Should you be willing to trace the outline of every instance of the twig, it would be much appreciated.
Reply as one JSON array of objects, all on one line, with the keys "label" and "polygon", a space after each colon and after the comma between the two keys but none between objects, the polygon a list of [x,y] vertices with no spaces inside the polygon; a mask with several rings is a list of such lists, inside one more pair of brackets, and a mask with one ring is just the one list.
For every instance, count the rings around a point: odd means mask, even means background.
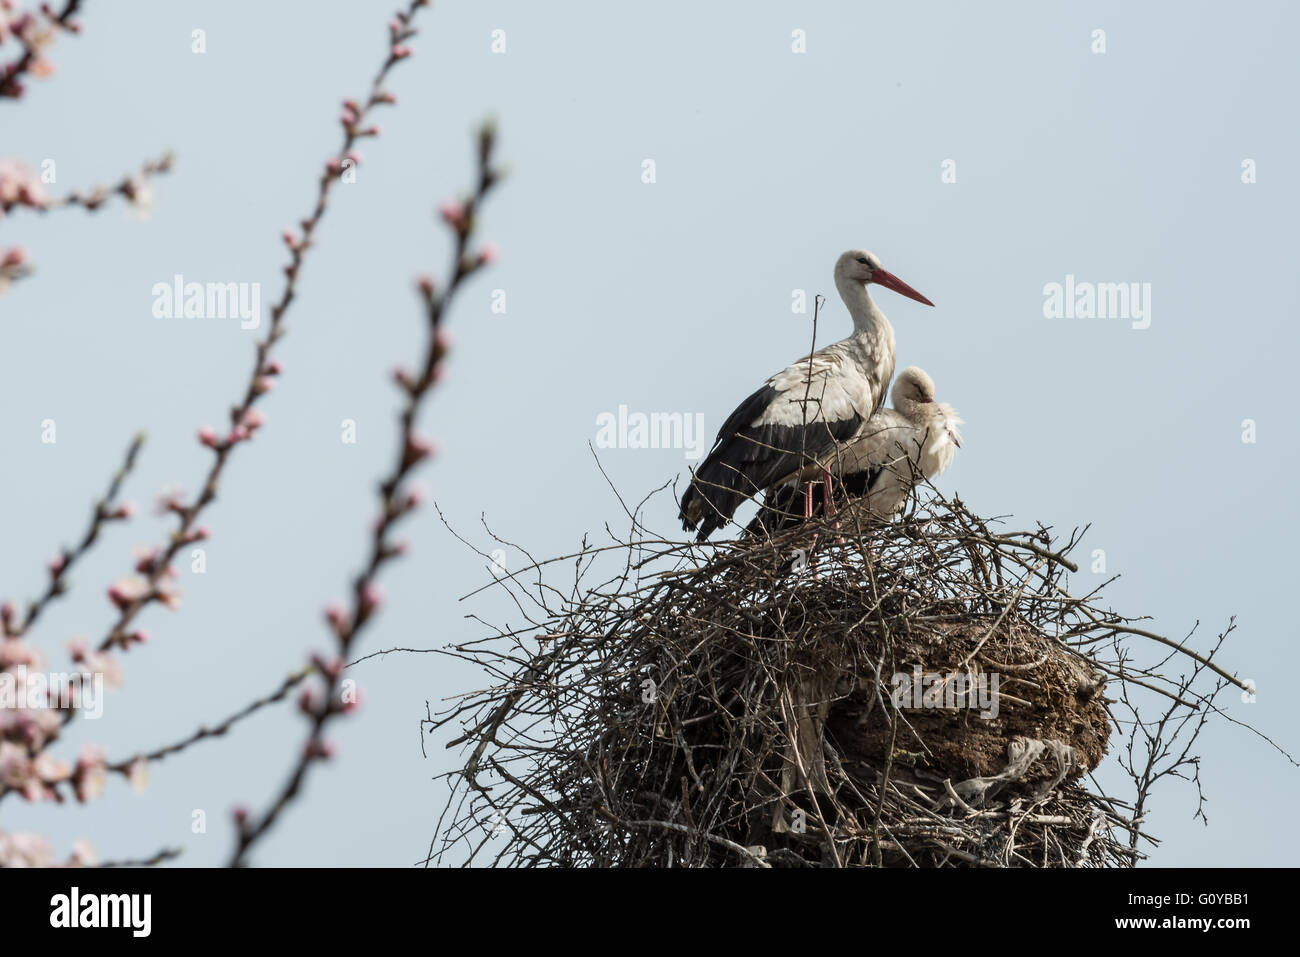
[{"label": "twig", "polygon": [[223,437],[208,431],[200,433],[200,441],[213,451],[213,459],[196,498],[187,504],[175,499],[168,507],[178,516],[178,525],[165,545],[158,550],[145,575],[146,581],[139,594],[119,599],[119,616],[98,646],[101,652],[124,643],[129,625],[144,607],[165,597],[158,587],[170,564],[181,549],[209,535],[196,523],[206,508],[216,497],[220,479],[234,447],[250,438],[262,421],[254,406],[271,387],[271,380],[281,372],[279,363],[270,360],[273,348],[287,332],[282,320],[296,296],[297,283],[307,250],[314,245],[315,233],[327,209],[327,200],[346,160],[355,162],[354,146],[360,138],[378,135],[379,129],[366,123],[373,108],[395,101],[382,87],[393,66],[411,55],[405,44],[416,32],[408,25],[417,10],[427,4],[427,0],[411,0],[408,8],[390,28],[388,53],[373,81],[369,94],[363,103],[345,102],[342,143],[336,155],[328,162],[319,179],[316,203],[310,215],[301,221],[301,234],[286,233],[284,238],[291,257],[285,269],[286,282],[279,300],[272,306],[269,333],[256,346],[255,361],[241,400],[230,411],[231,431]]},{"label": "twig", "polygon": [[73,548],[64,548],[49,564],[50,580],[43,595],[29,603],[21,622],[11,621],[12,615],[0,614],[0,637],[16,638],[25,635],[51,602],[66,593],[68,586],[68,573],[96,542],[104,526],[110,522],[127,519],[134,513],[131,506],[118,506],[117,498],[124,482],[134,468],[137,457],[145,438],[142,432],[133,439],[119,468],[114,472],[104,496],[96,502],[90,522],[78,545]]},{"label": "twig", "polygon": [[441,327],[448,307],[464,281],[491,260],[487,252],[471,254],[469,247],[479,206],[500,177],[492,162],[496,131],[490,124],[482,126],[478,139],[478,176],[473,195],[462,204],[445,206],[442,214],[456,236],[446,292],[439,292],[428,278],[420,283],[430,332],[422,366],[416,374],[401,373],[396,377],[407,398],[401,414],[397,463],[380,485],[381,511],[373,532],[369,558],[363,571],[354,579],[350,610],[334,609],[329,615],[338,644],[338,657],[321,668],[326,684],[324,700],[317,709],[306,706],[311,731],[285,786],[260,819],[241,821],[231,866],[243,866],[253,845],[268,831],[299,792],[312,762],[328,757],[331,752],[323,737],[325,727],[342,709],[335,704],[342,669],[359,635],[380,603],[376,580],[381,567],[406,549],[389,541],[389,530],[418,505],[418,499],[403,487],[412,468],[432,455],[432,444],[415,432],[415,418],[440,375],[440,363],[448,351]]},{"label": "twig", "polygon": [[148,858],[135,860],[126,860],[105,862],[97,865],[101,868],[152,867],[167,861],[180,857],[182,852],[180,848],[164,848]]}]

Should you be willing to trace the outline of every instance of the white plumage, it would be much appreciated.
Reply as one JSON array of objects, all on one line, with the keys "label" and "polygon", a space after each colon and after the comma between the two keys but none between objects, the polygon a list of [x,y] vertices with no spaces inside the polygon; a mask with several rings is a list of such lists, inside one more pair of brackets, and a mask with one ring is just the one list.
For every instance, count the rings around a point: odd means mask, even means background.
[{"label": "white plumage", "polygon": [[791,364],[771,377],[733,412],[720,429],[712,451],[696,472],[682,500],[680,517],[686,530],[698,529],[701,540],[726,523],[745,499],[774,486],[791,473],[821,459],[854,437],[881,405],[894,368],[895,342],[892,326],[867,293],[867,284],[876,283],[929,306],[934,304],[881,266],[877,256],[862,250],[851,250],[838,257],[834,274],[836,286],[854,322],[854,334]]},{"label": "white plumage", "polygon": [[963,422],[950,404],[936,402],[933,379],[914,365],[901,372],[891,392],[892,409],[883,409],[869,420],[857,437],[840,450],[837,463],[828,463],[839,472],[841,486],[847,494],[860,496],[872,517],[888,518],[901,509],[915,484],[921,478],[928,480],[939,477],[949,466],[962,442],[958,428]]},{"label": "white plumage", "polygon": [[801,497],[804,483],[829,474],[845,497],[864,510],[863,515],[870,521],[885,521],[901,510],[917,480],[936,478],[948,468],[962,442],[958,428],[963,422],[950,404],[937,402],[933,379],[914,365],[901,372],[891,392],[892,408],[884,408],[875,413],[851,440],[829,453],[818,462],[786,477],[769,497],[752,530],[775,530],[797,522],[803,515]]}]

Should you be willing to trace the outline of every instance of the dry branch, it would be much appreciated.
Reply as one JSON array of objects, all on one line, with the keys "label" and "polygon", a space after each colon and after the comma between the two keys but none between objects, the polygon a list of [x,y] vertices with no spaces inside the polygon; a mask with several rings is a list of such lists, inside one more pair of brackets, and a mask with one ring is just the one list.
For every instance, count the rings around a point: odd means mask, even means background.
[{"label": "dry branch", "polygon": [[[895,523],[871,524],[850,512],[777,534],[709,545],[664,542],[632,516],[631,532],[611,545],[587,545],[559,564],[573,566],[564,586],[546,581],[555,561],[533,562],[496,580],[526,620],[443,651],[479,665],[491,679],[490,687],[454,698],[422,725],[466,751],[462,767],[444,776],[450,793],[426,862],[520,866],[1130,866],[1143,856],[1137,846],[1142,801],[1151,784],[1196,760],[1187,751],[1231,676],[1212,661],[1222,642],[1204,654],[1133,627],[1136,621],[1101,605],[1097,589],[1078,599],[1067,589],[1078,532],[1058,543],[1047,528],[1010,533],[934,492]],[[1158,728],[1148,738],[1154,762],[1134,775],[1139,801],[1127,804],[1085,786],[1084,777],[1104,759],[1116,724],[1106,692],[1118,686],[1129,696],[1160,690],[1181,736],[1172,755]],[[1189,677],[1169,678],[1161,666],[1135,662],[1134,646],[1172,648],[1193,666]]]}]

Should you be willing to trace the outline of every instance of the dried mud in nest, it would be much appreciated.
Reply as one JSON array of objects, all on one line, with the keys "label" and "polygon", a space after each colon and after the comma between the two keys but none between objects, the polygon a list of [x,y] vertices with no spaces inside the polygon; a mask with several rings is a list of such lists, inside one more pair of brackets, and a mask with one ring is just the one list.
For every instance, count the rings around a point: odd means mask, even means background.
[{"label": "dried mud in nest", "polygon": [[[1126,629],[1126,620],[1065,589],[1074,535],[1059,551],[1047,531],[998,534],[961,504],[935,498],[925,512],[882,527],[865,527],[843,514],[834,528],[819,521],[773,538],[747,537],[715,547],[637,539],[568,556],[574,572],[562,586],[546,578],[542,562],[503,581],[528,623],[451,649],[492,675],[492,687],[466,695],[426,724],[461,731],[448,745],[467,749],[465,768],[449,776],[452,792],[429,859],[452,855],[510,866],[1126,866],[1135,859],[1124,804],[1088,789],[1084,775],[1103,760],[1112,728],[1106,680],[1125,674],[1090,651],[1096,643]],[[996,683],[996,698],[924,702],[897,692],[919,671],[931,687],[940,678]],[[621,565],[599,584],[588,584],[601,557]]]},{"label": "dried mud in nest", "polygon": [[[1011,740],[1018,737],[1063,743],[1073,749],[1074,759],[1064,779],[1072,782],[1101,763],[1110,734],[1110,720],[1099,693],[1103,677],[1056,641],[1020,623],[1004,624],[990,635],[964,621],[902,636],[894,642],[894,659],[898,672],[913,675],[916,669],[937,675],[972,674],[977,678],[998,675],[998,710],[980,709],[976,694],[968,707],[925,707],[909,711],[905,729],[894,743],[894,750],[905,749],[917,780],[951,777],[955,780],[994,775],[1005,769]],[[850,689],[851,679],[843,675],[837,685],[846,698],[832,702],[826,722],[828,732],[845,755],[877,766],[890,752],[892,725],[889,715],[876,707],[873,685]],[[1020,780],[1020,785],[1035,785],[1056,775],[1047,760],[1035,764]],[[935,705],[944,705],[941,687],[931,692]]]}]

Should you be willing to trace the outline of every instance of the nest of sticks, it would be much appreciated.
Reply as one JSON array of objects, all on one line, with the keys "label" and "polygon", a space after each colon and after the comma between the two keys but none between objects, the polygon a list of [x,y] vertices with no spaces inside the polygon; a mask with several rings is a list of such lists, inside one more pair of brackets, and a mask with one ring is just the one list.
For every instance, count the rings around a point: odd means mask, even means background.
[{"label": "nest of sticks", "polygon": [[[1196,759],[1186,750],[1232,677],[1211,661],[1227,631],[1207,656],[1147,631],[1099,604],[1098,590],[1073,598],[1067,586],[1080,531],[1059,542],[1045,528],[1009,533],[932,491],[898,520],[881,525],[849,510],[783,532],[700,546],[656,538],[629,509],[631,534],[548,561],[496,578],[525,620],[446,650],[489,674],[489,686],[454,699],[423,723],[428,732],[450,731],[465,765],[445,776],[451,793],[429,850],[429,862],[537,866],[661,867],[678,866],[1132,866],[1142,855],[1144,803],[1151,784],[1162,776],[1194,777]],[[1137,791],[1127,800],[1103,794],[1091,773],[1115,744]],[[1138,697],[1162,710],[1158,733],[1138,715]],[[1159,651],[1155,660],[1139,666],[1133,643]],[[1186,658],[1190,672],[1168,676],[1174,658]]]}]

